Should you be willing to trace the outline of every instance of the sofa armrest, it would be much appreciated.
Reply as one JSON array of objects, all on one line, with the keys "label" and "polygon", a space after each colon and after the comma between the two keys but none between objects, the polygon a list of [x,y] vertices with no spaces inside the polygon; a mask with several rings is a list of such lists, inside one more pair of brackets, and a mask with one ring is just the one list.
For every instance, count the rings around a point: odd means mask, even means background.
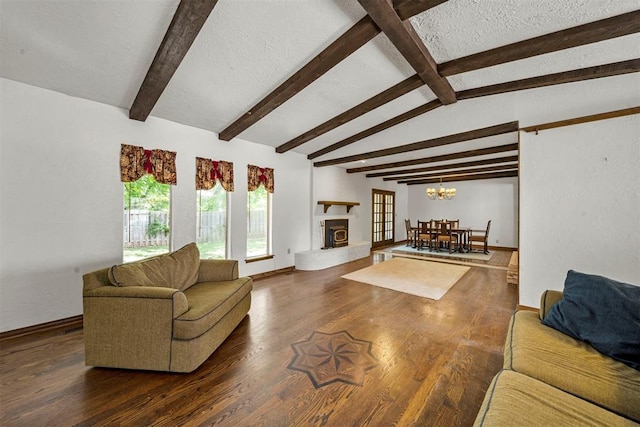
[{"label": "sofa armrest", "polygon": [[542,294],[541,298],[539,315],[542,321],[547,315],[552,306],[561,300],[563,296],[563,292],[554,290],[547,290]]},{"label": "sofa armrest", "polygon": [[109,285],[83,292],[83,318],[85,349],[85,363],[90,366],[95,366],[166,371],[170,370],[171,364],[174,320],[188,310],[188,303],[185,294],[173,288],[149,287],[118,287]]},{"label": "sofa armrest", "polygon": [[83,291],[85,292],[102,286],[111,285],[111,282],[109,281],[108,274],[109,268],[104,268],[83,275]]},{"label": "sofa armrest", "polygon": [[90,290],[85,290],[82,297],[89,298],[125,298],[132,299],[132,304],[136,306],[136,302],[140,304],[146,304],[145,299],[154,300],[172,300],[172,319],[176,318],[188,311],[188,302],[184,293],[178,290],[172,288],[158,287],[138,286],[120,287],[109,285]]},{"label": "sofa armrest", "polygon": [[200,262],[198,277],[198,282],[225,281],[237,280],[239,276],[238,269],[238,260],[224,260],[202,259]]}]

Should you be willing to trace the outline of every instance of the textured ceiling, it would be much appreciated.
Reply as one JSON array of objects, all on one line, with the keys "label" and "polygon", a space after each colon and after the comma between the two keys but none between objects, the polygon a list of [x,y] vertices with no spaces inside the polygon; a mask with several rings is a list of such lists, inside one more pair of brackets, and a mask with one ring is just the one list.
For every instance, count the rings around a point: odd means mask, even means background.
[{"label": "textured ceiling", "polygon": [[[357,0],[219,0],[184,60],[150,114],[219,133],[366,15]],[[60,0],[0,0],[0,76],[129,110],[176,9],[178,0],[104,0],[82,1]],[[410,19],[437,63],[639,9],[638,0],[451,0]],[[387,38],[382,33],[239,136],[243,139],[276,147],[416,73]],[[550,73],[615,62],[640,57],[640,36],[636,34],[447,77],[456,91]],[[432,110],[429,121],[414,119],[319,158],[333,158],[399,145],[459,132],[452,124],[451,112],[467,114],[482,105],[476,99]],[[294,149],[297,153],[308,154],[436,98],[426,85]],[[468,142],[464,150],[516,141],[512,134]],[[372,164],[426,156],[424,151],[367,161]],[[429,156],[454,151],[451,146],[428,150]],[[474,118],[470,116],[468,129],[474,129]],[[515,111],[506,121],[517,120]]]}]

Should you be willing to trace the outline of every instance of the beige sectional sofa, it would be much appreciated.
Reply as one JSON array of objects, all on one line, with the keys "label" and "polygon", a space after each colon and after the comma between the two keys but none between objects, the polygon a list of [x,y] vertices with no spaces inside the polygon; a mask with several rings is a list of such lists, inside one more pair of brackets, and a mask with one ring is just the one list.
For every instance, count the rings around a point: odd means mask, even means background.
[{"label": "beige sectional sofa", "polygon": [[518,310],[512,317],[505,345],[503,369],[495,376],[488,390],[475,422],[474,426],[514,426],[518,425],[539,426],[637,426],[640,421],[640,371],[603,354],[587,343],[567,335],[542,323],[552,306],[562,299],[564,293],[556,291],[546,291],[542,296],[540,313]]},{"label": "beige sectional sofa", "polygon": [[135,262],[98,270],[83,276],[83,292],[85,363],[89,366],[179,372],[191,372],[203,363],[231,333],[248,313],[251,303],[252,278],[238,276],[238,262],[234,260],[200,260],[197,246],[192,243],[175,252]]}]

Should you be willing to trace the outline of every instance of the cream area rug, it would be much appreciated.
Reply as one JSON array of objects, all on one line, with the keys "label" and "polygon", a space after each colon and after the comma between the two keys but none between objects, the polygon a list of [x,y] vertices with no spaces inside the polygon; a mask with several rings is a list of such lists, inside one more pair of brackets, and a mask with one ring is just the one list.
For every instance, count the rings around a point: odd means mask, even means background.
[{"label": "cream area rug", "polygon": [[422,297],[439,300],[471,267],[404,258],[393,258],[393,259],[375,264],[371,266],[342,276],[343,278],[390,289]]}]

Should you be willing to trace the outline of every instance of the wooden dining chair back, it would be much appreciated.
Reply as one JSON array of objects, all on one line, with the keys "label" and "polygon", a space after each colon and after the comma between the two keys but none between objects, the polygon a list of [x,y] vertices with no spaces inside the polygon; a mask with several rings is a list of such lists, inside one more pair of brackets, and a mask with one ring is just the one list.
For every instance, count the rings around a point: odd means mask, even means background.
[{"label": "wooden dining chair back", "polygon": [[405,246],[415,246],[415,237],[414,228],[412,228],[411,224],[409,219],[405,219],[405,226],[407,235],[406,240],[407,238],[407,245]]},{"label": "wooden dining chair back", "polygon": [[428,221],[418,221],[418,233],[417,246],[418,250],[423,249],[426,245],[430,249],[435,238],[435,234],[434,230],[431,225],[432,224],[432,220]]},{"label": "wooden dining chair back", "polygon": [[471,249],[473,249],[473,243],[482,244],[483,248],[483,253],[489,254],[488,245],[488,238],[491,224],[491,220],[489,220],[485,230],[471,230],[469,238],[469,245]]},{"label": "wooden dining chair back", "polygon": [[458,229],[459,227],[459,219],[455,219],[457,220],[448,220],[449,224],[450,224],[452,229]]},{"label": "wooden dining chair back", "polygon": [[441,247],[445,247],[448,248],[449,252],[453,252],[454,244],[458,244],[458,235],[452,232],[453,229],[450,222],[440,221],[437,228],[436,245],[437,250],[440,251]]}]

